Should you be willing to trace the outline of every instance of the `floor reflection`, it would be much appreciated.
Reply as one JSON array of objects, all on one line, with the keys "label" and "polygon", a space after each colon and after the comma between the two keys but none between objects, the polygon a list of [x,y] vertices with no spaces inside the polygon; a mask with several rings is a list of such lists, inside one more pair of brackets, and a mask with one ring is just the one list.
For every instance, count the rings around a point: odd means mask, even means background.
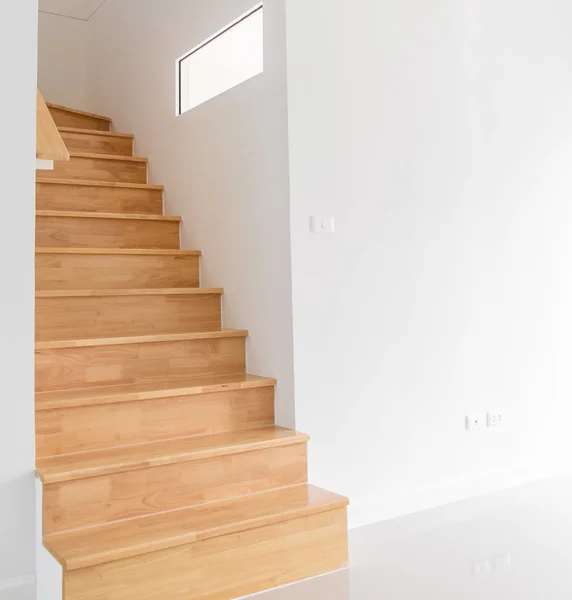
[{"label": "floor reflection", "polygon": [[572,477],[552,480],[374,525],[349,532],[351,569],[256,596],[261,600],[536,600],[572,600]]}]

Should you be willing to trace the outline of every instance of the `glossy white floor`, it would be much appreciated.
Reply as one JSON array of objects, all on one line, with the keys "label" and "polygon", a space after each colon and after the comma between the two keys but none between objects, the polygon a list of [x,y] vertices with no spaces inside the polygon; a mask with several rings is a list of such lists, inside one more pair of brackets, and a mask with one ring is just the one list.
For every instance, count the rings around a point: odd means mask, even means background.
[{"label": "glossy white floor", "polygon": [[564,477],[525,486],[495,495],[479,498],[350,531],[351,569],[256,596],[256,600],[535,600],[572,600],[572,477]]}]

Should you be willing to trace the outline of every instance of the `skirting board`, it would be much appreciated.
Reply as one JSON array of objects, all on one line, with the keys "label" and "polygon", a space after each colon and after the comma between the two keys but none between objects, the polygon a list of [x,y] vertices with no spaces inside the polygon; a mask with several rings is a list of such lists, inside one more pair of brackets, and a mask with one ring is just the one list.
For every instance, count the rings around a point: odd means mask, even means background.
[{"label": "skirting board", "polygon": [[[61,566],[49,552],[44,548],[42,540],[42,514],[43,486],[39,478],[36,478],[35,486],[36,496],[36,567],[37,589],[37,600],[62,600],[63,596],[63,570]],[[0,600],[4,600],[1,595]]]},{"label": "skirting board", "polygon": [[454,503],[476,497],[484,496],[534,482],[572,473],[572,464],[566,463],[547,468],[546,465],[530,466],[478,474],[460,479],[441,482],[431,486],[421,487],[393,495],[385,495],[381,492],[361,499],[352,496],[348,514],[349,529],[354,529],[368,525]]},{"label": "skirting board", "polygon": [[0,600],[36,600],[36,588],[35,577],[27,578],[20,580],[0,581]]}]

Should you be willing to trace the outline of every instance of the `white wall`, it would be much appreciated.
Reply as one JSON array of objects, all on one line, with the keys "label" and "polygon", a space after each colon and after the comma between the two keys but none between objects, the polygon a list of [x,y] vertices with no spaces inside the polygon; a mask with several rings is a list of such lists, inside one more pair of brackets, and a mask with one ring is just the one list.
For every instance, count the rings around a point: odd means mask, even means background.
[{"label": "white wall", "polygon": [[150,181],[166,185],[166,214],[183,215],[183,247],[203,250],[202,286],[224,286],[224,326],[250,329],[248,371],[278,378],[277,422],[293,426],[293,384],[288,171],[284,11],[283,0],[267,0],[265,16],[265,73],[176,118],[175,113],[175,60],[254,6],[256,0],[172,0],[163,3],[152,0],[108,0],[89,22],[90,33],[89,68],[89,93],[93,111],[113,117],[116,130],[136,133],[136,154],[150,157]]},{"label": "white wall", "polygon": [[[352,12],[343,2],[287,0],[287,21],[293,290],[297,427],[313,434],[311,477],[314,482],[352,496],[354,525],[456,499],[571,467],[572,334],[572,7],[567,0],[449,0],[363,1]],[[498,409],[506,412],[505,428],[468,434],[464,430],[464,415]],[[334,236],[309,234],[308,221],[310,214],[335,215],[338,229]]]},{"label": "white wall", "polygon": [[82,20],[54,15],[49,13],[39,12],[39,19],[38,85],[46,101],[82,110],[90,110],[87,93],[87,44],[88,22]]},{"label": "white wall", "polygon": [[0,68],[3,85],[0,97],[0,113],[3,117],[0,150],[0,177],[3,184],[4,225],[0,239],[0,272],[2,276],[2,292],[0,296],[0,564],[0,598],[24,598],[34,583],[34,532],[35,526],[34,493],[34,240],[35,214],[35,135],[37,44],[37,0],[13,3],[6,18],[0,19]]}]

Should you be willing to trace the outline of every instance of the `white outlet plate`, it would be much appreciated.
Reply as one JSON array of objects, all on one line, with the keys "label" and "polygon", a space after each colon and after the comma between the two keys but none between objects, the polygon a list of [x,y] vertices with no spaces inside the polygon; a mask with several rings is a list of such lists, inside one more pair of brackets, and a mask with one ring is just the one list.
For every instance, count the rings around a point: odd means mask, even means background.
[{"label": "white outlet plate", "polygon": [[501,412],[488,412],[487,415],[487,427],[498,427],[504,425],[504,414]]},{"label": "white outlet plate", "polygon": [[485,423],[484,417],[480,415],[472,414],[474,415],[469,415],[465,417],[465,426],[467,431],[471,431],[483,428]]}]

